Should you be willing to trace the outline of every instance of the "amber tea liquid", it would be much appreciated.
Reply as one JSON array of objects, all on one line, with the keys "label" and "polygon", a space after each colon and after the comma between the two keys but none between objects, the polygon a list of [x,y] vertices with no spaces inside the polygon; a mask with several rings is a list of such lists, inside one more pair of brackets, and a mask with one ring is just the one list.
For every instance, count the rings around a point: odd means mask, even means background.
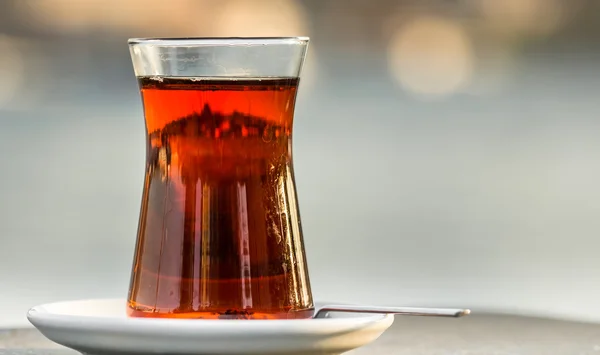
[{"label": "amber tea liquid", "polygon": [[291,158],[291,135],[295,99],[298,83],[298,78],[216,79],[160,78],[142,77],[139,81],[145,115],[147,135],[147,156],[144,188],[133,269],[128,302],[129,315],[136,317],[166,317],[220,319],[272,319],[307,318],[312,316],[313,306],[307,271]]}]

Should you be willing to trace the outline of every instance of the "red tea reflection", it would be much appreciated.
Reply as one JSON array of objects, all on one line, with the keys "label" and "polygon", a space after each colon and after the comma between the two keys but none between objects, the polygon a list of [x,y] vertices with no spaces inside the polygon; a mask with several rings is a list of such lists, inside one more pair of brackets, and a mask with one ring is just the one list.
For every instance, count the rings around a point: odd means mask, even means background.
[{"label": "red tea reflection", "polygon": [[141,78],[140,82],[147,132],[147,163],[136,250],[128,302],[129,315],[140,317],[149,317],[261,319],[306,318],[312,315],[313,304],[307,271],[291,158],[291,138],[293,115],[298,78],[229,79]]}]

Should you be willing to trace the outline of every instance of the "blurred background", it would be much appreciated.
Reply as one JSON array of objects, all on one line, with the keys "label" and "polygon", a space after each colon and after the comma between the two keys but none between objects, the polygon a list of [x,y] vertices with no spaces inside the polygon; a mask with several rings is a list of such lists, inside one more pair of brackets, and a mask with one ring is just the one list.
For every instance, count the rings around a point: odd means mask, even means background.
[{"label": "blurred background", "polygon": [[9,0],[0,2],[0,260],[0,327],[26,325],[25,312],[31,306],[46,302],[93,297],[126,297],[142,189],[145,147],[141,105],[126,43],[128,37],[169,36],[262,36],[309,35],[312,40],[299,94],[295,122],[294,161],[313,291],[316,299],[394,305],[471,307],[476,310],[600,321],[600,2],[589,0],[372,0],[169,0]]}]

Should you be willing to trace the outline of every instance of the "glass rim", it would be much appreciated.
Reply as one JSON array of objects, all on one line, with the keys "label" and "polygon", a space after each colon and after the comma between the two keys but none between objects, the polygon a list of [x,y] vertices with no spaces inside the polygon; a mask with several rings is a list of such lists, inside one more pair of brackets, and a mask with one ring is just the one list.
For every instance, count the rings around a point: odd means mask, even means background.
[{"label": "glass rim", "polygon": [[310,38],[305,36],[297,37],[199,37],[159,38],[129,38],[127,43],[131,46],[136,45],[146,45],[168,47],[206,46],[221,46],[244,45],[289,45],[298,44],[296,45],[308,44]]}]

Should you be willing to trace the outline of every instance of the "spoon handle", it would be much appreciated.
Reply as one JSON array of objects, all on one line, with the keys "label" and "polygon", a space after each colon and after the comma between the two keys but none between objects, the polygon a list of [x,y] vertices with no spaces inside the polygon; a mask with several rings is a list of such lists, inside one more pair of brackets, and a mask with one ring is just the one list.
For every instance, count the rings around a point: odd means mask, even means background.
[{"label": "spoon handle", "polygon": [[461,317],[470,314],[470,310],[468,309],[427,308],[399,307],[387,307],[352,305],[326,305],[316,309],[314,318],[326,318],[328,312],[339,312],[362,313],[392,314],[416,316],[456,317]]}]

